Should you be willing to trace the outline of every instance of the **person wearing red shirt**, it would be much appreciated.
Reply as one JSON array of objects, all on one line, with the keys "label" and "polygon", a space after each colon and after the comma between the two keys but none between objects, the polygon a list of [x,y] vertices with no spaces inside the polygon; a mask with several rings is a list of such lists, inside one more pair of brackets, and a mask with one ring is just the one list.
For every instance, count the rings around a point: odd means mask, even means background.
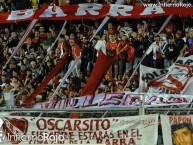
[{"label": "person wearing red shirt", "polygon": [[118,48],[118,53],[117,53],[119,60],[119,75],[123,76],[123,75],[125,71],[126,62],[127,56],[126,55],[127,53],[123,51],[123,49],[127,43],[127,37],[128,36],[124,35],[120,38],[122,39],[119,41],[118,47],[117,50]]},{"label": "person wearing red shirt", "polygon": [[[73,60],[71,61],[70,66],[73,65],[75,59],[76,60],[81,54],[81,50],[77,43],[76,44],[74,39],[70,39],[69,44],[70,42],[72,56]],[[72,72],[73,76],[78,76],[79,78],[79,74],[81,63],[81,59],[80,59],[76,66],[74,68]]]},{"label": "person wearing red shirt", "polygon": [[129,71],[129,75],[131,75],[133,70],[132,69],[133,62],[134,58],[135,52],[134,46],[130,43],[127,43],[123,49],[127,54],[126,69],[127,70]]},{"label": "person wearing red shirt", "polygon": [[[119,62],[117,53],[118,53],[119,50],[118,47],[119,42],[116,40],[116,35],[114,34],[110,34],[109,36],[110,40],[108,41],[106,45],[107,55],[113,57],[115,56],[115,59],[113,64],[114,68],[114,78],[117,79],[118,75],[118,66]],[[112,66],[109,71],[110,74],[112,74]]]},{"label": "person wearing red shirt", "polygon": [[40,36],[40,32],[39,31],[35,31],[34,34],[35,36],[32,40],[32,42],[36,44],[40,42],[41,37]]}]

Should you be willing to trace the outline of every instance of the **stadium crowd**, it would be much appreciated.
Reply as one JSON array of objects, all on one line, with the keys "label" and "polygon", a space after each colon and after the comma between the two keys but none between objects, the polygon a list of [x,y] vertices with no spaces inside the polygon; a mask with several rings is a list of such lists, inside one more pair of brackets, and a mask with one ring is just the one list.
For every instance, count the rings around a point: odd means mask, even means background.
[{"label": "stadium crowd", "polygon": [[[91,20],[79,20],[69,21],[54,45],[54,43],[62,26],[63,21],[40,21],[36,24],[31,33],[15,56],[11,60],[7,66],[3,68],[24,34],[29,22],[23,22],[12,24],[0,24],[0,71],[1,75],[0,82],[1,91],[13,91],[17,101],[17,105],[20,105],[26,98],[30,96],[57,63],[63,55],[68,54],[67,60],[61,69],[57,73],[57,74],[48,84],[36,98],[35,103],[49,100],[56,88],[67,71],[72,61],[81,55],[81,62],[60,89],[55,98],[58,99],[78,96],[80,92],[84,87],[92,71],[98,56],[99,46],[103,45],[107,48],[103,51],[109,56],[116,56],[115,61],[104,78],[96,93],[122,91],[130,77],[132,76],[131,81],[125,89],[127,91],[134,91],[138,88],[139,82],[139,70],[132,75],[144,56],[142,64],[149,67],[160,68],[166,68],[174,63],[179,55],[191,55],[193,52],[193,20],[191,16],[179,16],[175,15],[159,35],[157,33],[166,17],[161,17],[141,19],[115,19],[111,18],[109,22],[103,27],[91,42],[89,40],[97,29],[103,19]],[[27,3],[27,0],[0,0],[0,11],[2,12],[33,7],[33,3]],[[88,2],[110,3],[115,1],[103,0],[78,0],[74,1],[69,0],[68,4]],[[132,4],[136,5],[138,1],[127,0],[125,4]],[[53,3],[53,1],[41,1],[40,5]],[[55,0],[54,3],[63,5]],[[143,2],[149,2],[151,1],[143,0]],[[27,4],[18,4],[23,2]],[[2,96],[0,102],[3,102]],[[171,2],[176,2],[172,0]]]}]

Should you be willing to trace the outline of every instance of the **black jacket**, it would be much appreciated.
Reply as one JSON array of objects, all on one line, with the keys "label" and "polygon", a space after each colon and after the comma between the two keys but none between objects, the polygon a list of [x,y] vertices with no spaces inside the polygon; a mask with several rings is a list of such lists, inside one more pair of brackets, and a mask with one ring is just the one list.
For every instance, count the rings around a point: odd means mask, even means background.
[{"label": "black jacket", "polygon": [[174,58],[178,57],[178,50],[176,45],[174,44],[167,44],[165,47],[165,49],[163,51],[164,54],[166,59],[176,59]]}]

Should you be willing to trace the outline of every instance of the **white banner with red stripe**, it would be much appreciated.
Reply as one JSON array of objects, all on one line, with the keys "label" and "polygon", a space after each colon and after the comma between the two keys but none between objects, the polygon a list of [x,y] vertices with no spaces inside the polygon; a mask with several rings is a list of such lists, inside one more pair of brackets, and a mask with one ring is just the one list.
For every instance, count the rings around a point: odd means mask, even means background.
[{"label": "white banner with red stripe", "polygon": [[128,92],[117,92],[115,93],[103,93],[94,95],[90,95],[79,97],[62,99],[56,102],[56,101],[38,103],[34,105],[34,108],[86,108],[90,107],[92,108],[96,107],[100,108],[105,107],[138,107],[140,103],[140,100],[144,100],[144,103],[145,107],[152,107],[165,106],[180,105],[187,106],[192,102],[193,98],[193,96],[191,95],[168,94],[162,94],[146,93]]},{"label": "white banner with red stripe", "polygon": [[140,70],[140,78],[139,91],[153,93],[173,94],[178,94],[189,95],[193,94],[193,55],[192,55],[188,57],[179,57],[175,64],[170,67],[166,69],[158,69],[146,67],[141,65]]}]

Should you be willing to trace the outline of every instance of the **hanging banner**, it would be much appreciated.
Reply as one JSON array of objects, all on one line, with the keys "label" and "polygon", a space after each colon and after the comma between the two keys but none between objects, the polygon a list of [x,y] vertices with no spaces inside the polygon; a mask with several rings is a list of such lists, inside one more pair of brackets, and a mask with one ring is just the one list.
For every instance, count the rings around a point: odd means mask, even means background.
[{"label": "hanging banner", "polygon": [[112,65],[115,58],[115,56],[110,57],[105,55],[102,51],[99,51],[99,55],[97,59],[96,63],[88,80],[84,88],[80,93],[79,95],[81,96],[94,94],[100,84],[102,80],[106,74],[111,65]]},{"label": "hanging banner", "polygon": [[140,101],[140,100],[144,100],[144,106],[147,107],[154,107],[167,106],[178,105],[187,106],[192,102],[193,98],[193,96],[191,95],[168,94],[161,94],[145,93],[127,92],[118,92],[114,93],[104,93],[93,95],[88,95],[80,97],[62,99],[56,102],[54,101],[38,103],[34,104],[33,108],[61,108],[59,109],[66,108],[90,108],[119,107],[139,107]]},{"label": "hanging banner", "polygon": [[150,68],[143,66],[141,66],[140,75],[140,86],[139,84],[140,91],[145,92],[154,93],[173,94],[178,94],[189,95],[193,94],[193,55],[192,55],[188,57],[179,57],[175,64],[170,67],[167,69],[160,69]]},{"label": "hanging banner", "polygon": [[169,145],[192,145],[193,143],[193,115],[177,116],[173,116],[161,115],[161,122],[163,137],[164,145],[166,144]]},{"label": "hanging banner", "polygon": [[2,125],[0,132],[1,132],[1,143],[5,145],[8,144],[101,144],[112,145],[116,144],[139,145],[149,145],[150,141],[152,145],[156,145],[158,136],[158,115],[153,115],[136,116],[126,117],[100,118],[84,119],[66,119],[58,118],[20,117],[1,117]]},{"label": "hanging banner", "polygon": [[[169,69],[160,69],[148,67],[141,64],[140,65],[140,76],[139,87],[139,91],[142,92],[146,92],[151,90],[149,89],[151,89],[149,85],[151,81],[155,80],[157,78],[162,78],[167,74],[168,70]],[[165,93],[167,93],[166,91]]]},{"label": "hanging banner", "polygon": [[53,6],[44,6],[37,10],[33,9],[19,10],[10,12],[0,13],[0,23],[13,23],[21,21],[32,20],[32,19],[49,20],[63,20],[84,19],[95,19],[107,16],[117,18],[138,18],[151,17],[169,15],[173,14],[186,15],[192,15],[193,8],[190,3],[190,5],[173,6],[172,5],[168,6],[150,6],[152,5],[140,6],[123,5],[113,4],[103,4],[89,3],[91,4],[85,3],[87,4],[77,4],[61,6],[61,7],[57,6],[53,11]]}]

